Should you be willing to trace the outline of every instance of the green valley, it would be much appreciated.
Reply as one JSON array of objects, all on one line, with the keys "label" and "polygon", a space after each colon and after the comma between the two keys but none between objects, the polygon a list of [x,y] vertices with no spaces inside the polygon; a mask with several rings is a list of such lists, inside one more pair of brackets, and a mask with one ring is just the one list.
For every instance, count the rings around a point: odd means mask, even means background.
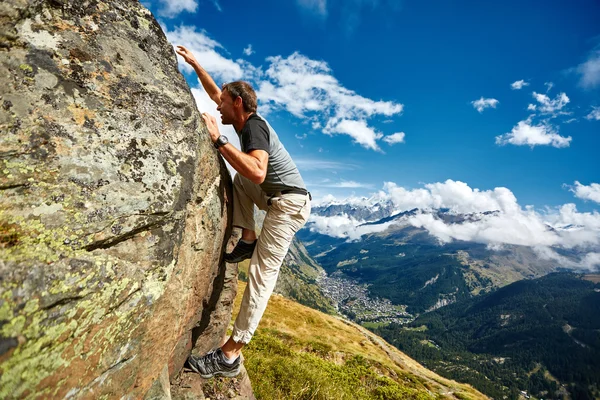
[{"label": "green valley", "polygon": [[403,326],[394,324],[375,328],[375,332],[429,368],[447,377],[471,384],[483,392],[495,398],[518,399],[522,390],[537,398],[552,399],[568,398],[579,399],[592,399],[600,397],[600,284],[583,279],[581,275],[566,273],[554,273],[538,279],[519,281],[491,293],[460,302],[422,315],[410,324]]}]

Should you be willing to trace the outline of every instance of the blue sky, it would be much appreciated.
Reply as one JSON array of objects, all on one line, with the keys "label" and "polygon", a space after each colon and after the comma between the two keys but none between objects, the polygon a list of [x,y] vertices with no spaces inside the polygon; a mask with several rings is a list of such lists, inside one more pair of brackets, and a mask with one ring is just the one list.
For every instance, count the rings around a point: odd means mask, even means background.
[{"label": "blue sky", "polygon": [[[511,190],[520,206],[532,205],[539,209],[574,203],[579,211],[590,212],[600,209],[600,70],[600,4],[596,1],[534,1],[530,2],[428,1],[313,0],[245,2],[216,0],[163,0],[146,3],[160,21],[172,43],[191,46],[218,84],[239,78],[251,81],[258,90],[260,111],[270,121],[298,165],[309,188],[320,200],[330,194],[339,199],[352,195],[365,197],[384,188],[385,181],[410,190],[449,180],[466,183],[471,190],[490,191],[502,186]],[[181,66],[202,111],[211,111],[194,75]],[[523,80],[524,86],[515,90],[510,84]]]}]

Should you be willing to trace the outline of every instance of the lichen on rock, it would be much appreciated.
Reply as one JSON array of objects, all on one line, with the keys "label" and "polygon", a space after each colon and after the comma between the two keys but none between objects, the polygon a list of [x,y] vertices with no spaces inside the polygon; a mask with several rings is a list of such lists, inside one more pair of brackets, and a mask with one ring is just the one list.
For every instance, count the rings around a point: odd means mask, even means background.
[{"label": "lichen on rock", "polygon": [[137,2],[102,0],[71,2],[59,0],[6,0],[0,8],[0,242],[0,398],[142,398],[156,380],[164,379],[164,365],[168,365],[171,376],[178,372],[185,358],[181,343],[190,348],[193,330],[203,316],[210,319],[215,306],[213,290],[220,290],[227,269],[220,259],[228,232],[230,176],[212,146],[188,86],[178,70],[174,52],[152,14]]}]

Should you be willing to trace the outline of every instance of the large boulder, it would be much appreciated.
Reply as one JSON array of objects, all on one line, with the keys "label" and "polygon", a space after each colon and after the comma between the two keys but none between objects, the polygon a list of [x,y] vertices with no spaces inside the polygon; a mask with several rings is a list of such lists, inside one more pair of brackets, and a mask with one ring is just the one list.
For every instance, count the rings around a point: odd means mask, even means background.
[{"label": "large boulder", "polygon": [[[229,278],[221,258],[230,222],[230,176],[210,141],[186,82],[178,70],[175,53],[151,13],[136,1],[94,0],[2,0],[0,10],[0,398],[142,398],[179,372],[195,338],[202,338],[201,348],[217,346],[231,317],[231,304],[223,301],[223,286],[235,295],[235,279]],[[211,335],[203,334],[216,326]]]}]

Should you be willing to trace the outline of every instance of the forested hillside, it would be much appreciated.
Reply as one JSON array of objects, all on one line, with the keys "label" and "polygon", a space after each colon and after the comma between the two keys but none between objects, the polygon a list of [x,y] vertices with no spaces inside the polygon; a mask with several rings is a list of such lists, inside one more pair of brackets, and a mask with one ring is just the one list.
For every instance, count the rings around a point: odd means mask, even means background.
[{"label": "forested hillside", "polygon": [[555,273],[538,279],[519,281],[489,294],[466,300],[422,315],[412,323],[404,326],[394,324],[377,328],[375,332],[429,368],[447,377],[471,384],[483,392],[495,398],[517,399],[521,390],[545,399],[566,398],[564,393],[569,392],[573,399],[591,399],[600,397],[600,284],[583,279],[581,275],[566,273]]}]

